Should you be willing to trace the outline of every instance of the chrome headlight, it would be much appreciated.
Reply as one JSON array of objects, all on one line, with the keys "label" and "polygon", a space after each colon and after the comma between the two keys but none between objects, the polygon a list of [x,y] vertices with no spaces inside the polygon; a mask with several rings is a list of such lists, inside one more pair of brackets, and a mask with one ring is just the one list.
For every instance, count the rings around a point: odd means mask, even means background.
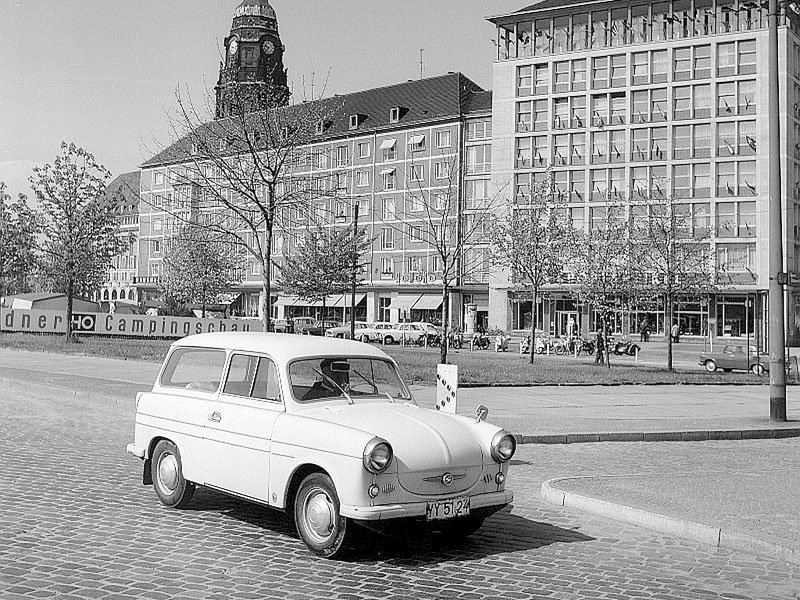
[{"label": "chrome headlight", "polygon": [[501,430],[494,435],[491,444],[491,455],[494,460],[498,462],[508,462],[514,455],[516,448],[516,438],[504,430]]},{"label": "chrome headlight", "polygon": [[366,470],[372,473],[377,474],[386,470],[392,461],[393,455],[393,451],[391,446],[386,440],[376,437],[371,440],[365,447],[363,455],[363,463]]}]

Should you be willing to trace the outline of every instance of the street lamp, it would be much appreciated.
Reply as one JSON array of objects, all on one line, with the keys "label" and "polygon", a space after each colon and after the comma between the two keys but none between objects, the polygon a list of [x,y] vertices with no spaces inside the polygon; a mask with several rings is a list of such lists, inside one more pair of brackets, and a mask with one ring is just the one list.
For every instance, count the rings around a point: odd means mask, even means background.
[{"label": "street lamp", "polygon": [[356,304],[356,291],[357,281],[358,259],[358,229],[359,207],[357,201],[354,205],[353,234],[353,262],[351,288],[351,340],[355,340]]},{"label": "street lamp", "polygon": [[[769,248],[768,252],[769,266],[769,337],[770,369],[770,421],[787,421],[786,396],[785,350],[785,315],[784,294],[782,282],[785,276],[783,269],[783,249],[781,181],[781,157],[778,61],[778,0],[768,0],[768,33],[769,143]],[[795,12],[799,12],[796,2],[790,2],[786,5]]]}]

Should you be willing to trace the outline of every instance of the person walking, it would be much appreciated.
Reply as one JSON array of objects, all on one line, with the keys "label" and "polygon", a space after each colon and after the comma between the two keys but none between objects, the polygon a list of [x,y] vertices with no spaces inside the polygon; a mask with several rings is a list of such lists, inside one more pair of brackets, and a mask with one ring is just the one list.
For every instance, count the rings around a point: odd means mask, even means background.
[{"label": "person walking", "polygon": [[602,331],[598,330],[596,337],[596,349],[595,364],[604,364],[604,355],[606,350],[605,345],[605,339],[603,335]]},{"label": "person walking", "polygon": [[674,322],[671,329],[671,333],[672,341],[675,343],[679,343],[680,331],[680,330],[679,326],[677,322]]}]

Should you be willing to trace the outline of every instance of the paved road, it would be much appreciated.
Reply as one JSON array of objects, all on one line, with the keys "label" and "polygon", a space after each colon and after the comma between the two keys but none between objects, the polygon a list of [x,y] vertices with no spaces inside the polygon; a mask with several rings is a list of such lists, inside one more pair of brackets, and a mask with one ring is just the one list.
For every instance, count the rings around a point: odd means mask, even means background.
[{"label": "paved road", "polygon": [[[324,561],[310,556],[280,514],[201,489],[189,511],[174,511],[159,505],[152,488],[140,485],[141,464],[124,453],[125,444],[131,440],[133,409],[130,397],[120,398],[114,385],[131,385],[114,377],[138,378],[106,366],[87,390],[72,389],[43,372],[28,381],[0,374],[0,457],[0,598],[12,600],[44,597],[102,599],[397,598],[554,598],[566,600],[582,598],[706,598],[775,599],[800,598],[800,571],[786,564],[667,537],[595,517],[553,507],[540,500],[539,485],[550,477],[643,469],[651,473],[674,468],[683,460],[675,451],[699,453],[710,446],[699,444],[595,444],[520,447],[509,482],[516,494],[515,507],[490,519],[482,530],[461,545],[451,545],[431,536],[414,536],[404,542],[366,536],[353,559],[343,562]],[[752,442],[713,442],[722,454],[747,445],[750,452],[799,450],[793,439]],[[84,359],[84,373],[93,372],[94,359]]]}]

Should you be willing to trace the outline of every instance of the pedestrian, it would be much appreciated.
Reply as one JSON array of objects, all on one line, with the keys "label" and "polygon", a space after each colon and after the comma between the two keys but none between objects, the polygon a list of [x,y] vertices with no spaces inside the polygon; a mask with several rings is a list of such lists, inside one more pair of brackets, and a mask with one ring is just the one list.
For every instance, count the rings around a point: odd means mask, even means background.
[{"label": "pedestrian", "polygon": [[604,364],[604,355],[606,350],[605,345],[605,339],[601,330],[598,330],[596,337],[596,349],[595,364]]},{"label": "pedestrian", "polygon": [[647,325],[647,320],[643,318],[640,323],[639,329],[640,337],[640,341],[643,342],[649,341],[647,339],[648,328]]},{"label": "pedestrian", "polygon": [[679,343],[680,331],[679,325],[676,321],[672,326],[671,331],[671,337],[673,342],[675,343]]}]

